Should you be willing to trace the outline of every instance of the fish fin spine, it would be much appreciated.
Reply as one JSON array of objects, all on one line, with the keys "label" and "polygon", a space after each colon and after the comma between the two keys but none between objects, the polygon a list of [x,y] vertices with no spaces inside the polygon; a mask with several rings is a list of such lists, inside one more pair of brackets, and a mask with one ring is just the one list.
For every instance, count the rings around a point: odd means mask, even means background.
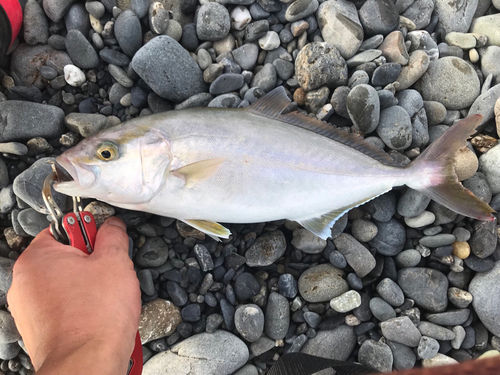
[{"label": "fish fin spine", "polygon": [[200,220],[184,219],[183,222],[204,233],[208,235],[217,241],[221,241],[220,238],[228,239],[231,234],[230,230],[226,228],[220,224],[212,221]]},{"label": "fish fin spine", "polygon": [[481,123],[482,115],[474,115],[466,118],[453,125],[439,138],[435,141],[414,161],[407,166],[416,176],[415,181],[406,185],[421,192],[440,204],[460,214],[480,220],[494,221],[494,211],[487,203],[477,197],[460,183],[455,172],[454,163],[457,150],[467,145],[467,139],[474,134],[476,129]]}]

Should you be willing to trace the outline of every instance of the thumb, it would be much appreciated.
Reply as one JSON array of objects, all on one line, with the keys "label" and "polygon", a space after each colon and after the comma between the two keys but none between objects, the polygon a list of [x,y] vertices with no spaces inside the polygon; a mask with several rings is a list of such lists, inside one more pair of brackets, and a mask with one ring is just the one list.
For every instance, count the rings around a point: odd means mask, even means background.
[{"label": "thumb", "polygon": [[126,255],[128,258],[129,246],[129,239],[126,230],[126,225],[122,220],[116,217],[111,217],[104,222],[98,230],[94,247],[94,253],[90,256],[101,256]]}]

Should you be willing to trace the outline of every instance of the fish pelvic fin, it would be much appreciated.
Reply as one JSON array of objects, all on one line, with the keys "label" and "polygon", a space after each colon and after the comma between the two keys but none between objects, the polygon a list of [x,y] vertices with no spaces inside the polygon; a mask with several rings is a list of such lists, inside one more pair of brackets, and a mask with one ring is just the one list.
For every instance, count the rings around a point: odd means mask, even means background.
[{"label": "fish pelvic fin", "polygon": [[331,237],[331,229],[337,220],[350,210],[376,198],[377,197],[385,193],[390,190],[388,190],[381,193],[358,202],[351,205],[339,208],[326,213],[320,216],[301,220],[297,220],[298,223],[308,230],[313,233],[317,236],[325,240]]},{"label": "fish pelvic fin", "polygon": [[477,127],[481,124],[483,116],[479,115],[473,115],[462,120],[453,125],[439,138],[430,145],[416,160],[409,164],[406,168],[413,170],[415,178],[413,183],[406,184],[410,187],[421,192],[440,204],[460,214],[480,220],[493,221],[495,211],[487,204],[476,196],[459,182],[453,165],[457,149],[467,146],[467,139],[474,134]]},{"label": "fish pelvic fin", "polygon": [[231,234],[229,230],[223,226],[215,222],[208,221],[202,220],[192,220],[186,219],[182,221],[196,229],[208,235],[217,241],[221,241],[220,238],[228,239]]}]

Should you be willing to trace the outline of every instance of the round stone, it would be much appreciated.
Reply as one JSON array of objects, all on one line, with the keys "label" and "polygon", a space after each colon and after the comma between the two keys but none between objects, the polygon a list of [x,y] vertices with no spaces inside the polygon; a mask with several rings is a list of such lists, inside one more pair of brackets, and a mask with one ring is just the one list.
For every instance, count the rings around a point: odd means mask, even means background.
[{"label": "round stone", "polygon": [[361,296],[357,291],[351,290],[343,294],[330,300],[330,305],[332,309],[340,313],[345,313],[351,311],[355,309],[361,305]]},{"label": "round stone", "polygon": [[401,316],[399,317],[393,318],[383,322],[380,325],[382,332],[386,339],[411,347],[417,347],[419,343],[422,336],[418,329],[417,329],[408,316]]},{"label": "round stone", "polygon": [[457,57],[450,56],[438,59],[430,62],[429,67],[425,73],[415,86],[417,90],[421,93],[424,100],[441,102],[448,109],[462,109],[471,106],[474,101],[480,93],[480,83],[474,68],[464,60]]},{"label": "round stone", "polygon": [[168,246],[165,242],[161,237],[154,237],[152,238],[148,238],[143,246],[137,252],[135,260],[138,265],[142,267],[158,267],[164,264],[168,258]]},{"label": "round stone", "polygon": [[115,36],[121,49],[127,56],[131,57],[142,47],[142,30],[139,18],[137,16],[132,10],[127,9],[120,14],[116,20],[114,27]]},{"label": "round stone", "polygon": [[244,339],[249,342],[253,342],[260,338],[263,332],[264,328],[264,315],[260,307],[254,304],[249,304],[247,305],[241,305],[236,309],[235,316],[235,326],[237,330]]},{"label": "round stone", "polygon": [[402,305],[404,301],[404,297],[403,292],[399,286],[392,280],[388,278],[384,278],[377,286],[376,289],[380,296],[387,302],[393,306],[398,306]]},{"label": "round stone", "polygon": [[196,32],[200,40],[216,41],[225,37],[229,32],[231,25],[230,16],[227,8],[220,4],[216,3],[207,3],[199,7],[196,25]]},{"label": "round stone", "polygon": [[412,249],[407,249],[409,250],[405,250],[400,253],[396,255],[395,260],[396,264],[401,268],[406,268],[413,267],[417,266],[420,262],[422,257],[419,251]]},{"label": "round stone", "polygon": [[17,329],[13,318],[10,313],[6,311],[0,310],[0,344],[6,344],[13,343],[19,340],[21,337]]},{"label": "round stone", "polygon": [[295,62],[295,67],[297,79],[300,85],[305,91],[309,91],[317,89],[323,86],[334,87],[347,84],[348,79],[346,62],[337,49],[325,42],[314,42],[305,46],[299,53]]},{"label": "round stone", "polygon": [[372,240],[376,236],[378,232],[378,228],[375,224],[368,220],[363,219],[359,219],[352,222],[351,228],[351,232],[354,238],[361,242],[368,242]]},{"label": "round stone", "polygon": [[255,242],[250,247],[245,254],[246,262],[249,267],[254,267],[267,266],[272,264],[281,257],[282,257],[286,250],[286,241],[282,231],[272,231],[274,232],[269,232],[257,238]]},{"label": "round stone", "polygon": [[279,47],[280,45],[280,39],[278,34],[274,31],[268,31],[266,35],[258,40],[259,44],[262,50],[269,51],[273,50]]},{"label": "round stone", "polygon": [[344,272],[328,264],[321,264],[308,269],[302,273],[298,281],[299,293],[305,300],[312,303],[328,301],[348,291],[348,286],[346,281],[342,278]]},{"label": "round stone", "polygon": [[453,249],[453,254],[461,259],[465,259],[469,257],[471,251],[470,246],[467,242],[460,242],[456,241],[452,243]]},{"label": "round stone", "polygon": [[448,280],[444,274],[436,270],[428,268],[417,268],[406,268],[399,271],[397,282],[407,297],[413,299],[417,305],[422,307],[432,312],[440,312],[446,309],[448,301],[447,296],[448,284]]},{"label": "round stone", "polygon": [[380,101],[376,90],[368,84],[361,84],[355,86],[349,93],[346,100],[346,105],[349,116],[353,123],[353,128],[359,132],[366,134],[373,132],[376,129],[380,119]]},{"label": "round stone", "polygon": [[379,124],[377,128],[377,133],[387,146],[394,150],[403,151],[411,145],[412,141],[412,127],[411,120],[406,110],[399,106],[392,106],[381,111]]},{"label": "round stone", "polygon": [[318,237],[314,234],[306,229],[302,228],[298,228],[293,231],[292,245],[303,252],[309,254],[316,254],[321,253],[326,246],[326,241]]},{"label": "round stone", "polygon": [[231,15],[231,27],[236,30],[242,30],[251,22],[252,18],[250,12],[247,7],[240,5],[238,5],[232,10]]},{"label": "round stone", "polygon": [[439,342],[435,339],[430,337],[422,336],[418,345],[417,350],[418,356],[423,359],[429,359],[433,358],[437,354],[440,347]]},{"label": "round stone", "polygon": [[70,85],[74,87],[79,87],[86,81],[86,77],[82,70],[76,66],[71,64],[69,64],[64,67],[64,78],[66,82]]},{"label": "round stone", "polygon": [[384,343],[379,341],[369,339],[364,341],[359,350],[358,355],[358,359],[360,363],[381,372],[391,372],[393,364],[393,354],[390,347]]},{"label": "round stone", "polygon": [[394,310],[387,302],[382,299],[378,297],[373,297],[375,298],[370,299],[369,305],[370,311],[374,314],[375,318],[382,322],[396,317],[396,314]]}]

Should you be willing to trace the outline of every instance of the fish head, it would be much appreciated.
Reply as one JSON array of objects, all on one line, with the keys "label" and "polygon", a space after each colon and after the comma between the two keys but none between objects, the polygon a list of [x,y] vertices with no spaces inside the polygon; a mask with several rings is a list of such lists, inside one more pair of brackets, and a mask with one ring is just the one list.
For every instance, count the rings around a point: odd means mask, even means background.
[{"label": "fish head", "polygon": [[58,173],[59,176],[67,175],[54,184],[54,190],[67,195],[94,198],[113,204],[137,204],[149,202],[164,186],[172,158],[170,145],[166,137],[159,130],[146,126],[138,126],[134,123],[127,126],[120,126],[111,128],[83,140],[73,148],[69,149],[56,158],[56,169],[62,169],[68,173]]}]

